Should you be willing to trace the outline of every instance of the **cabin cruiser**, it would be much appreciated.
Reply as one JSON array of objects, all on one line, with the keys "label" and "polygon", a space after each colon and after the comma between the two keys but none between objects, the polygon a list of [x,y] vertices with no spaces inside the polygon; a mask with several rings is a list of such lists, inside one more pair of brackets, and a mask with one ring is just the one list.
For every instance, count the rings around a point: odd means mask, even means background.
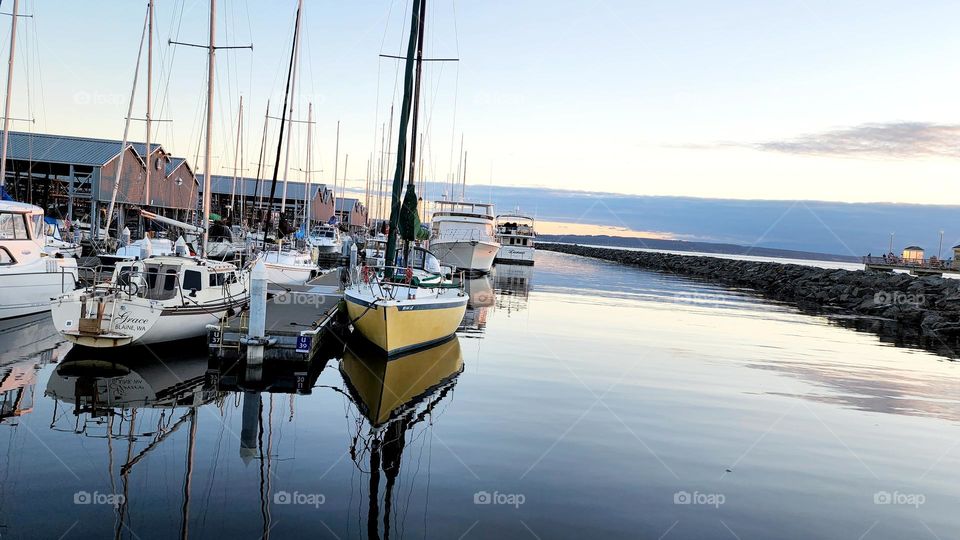
[{"label": "cabin cruiser", "polygon": [[342,241],[339,229],[332,225],[324,224],[313,228],[307,237],[307,244],[313,252],[320,256],[327,255],[339,255],[342,247]]},{"label": "cabin cruiser", "polygon": [[73,343],[93,347],[114,347],[132,344],[149,344],[187,339],[205,335],[207,324],[217,323],[223,316],[239,312],[249,301],[249,273],[229,263],[188,256],[185,244],[181,238],[176,245],[177,256],[152,256],[141,260],[118,262],[108,281],[61,296],[54,301],[52,308],[53,321],[60,334]]},{"label": "cabin cruiser", "polygon": [[417,247],[411,249],[408,263],[405,267],[385,266],[376,267],[367,265],[360,268],[360,274],[344,292],[344,298],[350,320],[359,333],[389,355],[400,354],[440,342],[454,334],[465,313],[468,297],[459,286],[444,278],[439,260],[430,251]]},{"label": "cabin cruiser", "polygon": [[319,269],[312,259],[309,253],[301,250],[289,248],[285,249],[281,245],[274,249],[265,251],[262,258],[267,271],[269,283],[281,286],[302,285],[319,274]]},{"label": "cabin cruiser", "polygon": [[73,257],[51,256],[45,252],[46,240],[42,209],[29,204],[10,201],[0,201],[0,319],[16,317],[49,311],[52,299],[75,289],[78,277],[77,263]]},{"label": "cabin cruiser", "polygon": [[518,265],[534,265],[535,241],[536,236],[534,219],[520,214],[505,214],[497,216],[497,224],[496,229],[497,239],[501,246],[495,260],[498,263],[504,263]]},{"label": "cabin cruiser", "polygon": [[500,247],[494,232],[493,204],[446,201],[435,201],[438,208],[433,214],[430,248],[443,263],[461,270],[483,273],[489,272]]}]

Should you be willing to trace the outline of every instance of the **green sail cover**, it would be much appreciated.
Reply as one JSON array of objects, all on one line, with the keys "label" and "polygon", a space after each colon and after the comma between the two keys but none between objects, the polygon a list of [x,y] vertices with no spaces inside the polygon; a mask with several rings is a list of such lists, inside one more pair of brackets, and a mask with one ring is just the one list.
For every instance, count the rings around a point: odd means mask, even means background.
[{"label": "green sail cover", "polygon": [[408,185],[407,189],[400,211],[400,217],[398,225],[398,231],[402,239],[406,241],[415,241],[421,228],[418,209],[418,198],[413,185]]}]

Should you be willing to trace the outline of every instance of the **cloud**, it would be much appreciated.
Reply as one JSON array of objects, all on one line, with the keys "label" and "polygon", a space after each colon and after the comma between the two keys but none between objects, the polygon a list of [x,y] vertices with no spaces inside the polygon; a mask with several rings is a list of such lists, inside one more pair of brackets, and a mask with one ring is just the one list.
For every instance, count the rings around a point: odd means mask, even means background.
[{"label": "cloud", "polygon": [[884,157],[889,158],[960,157],[960,125],[919,122],[898,122],[894,123],[869,123],[856,126],[800,136],[793,139],[769,141],[745,145],[759,150],[804,155],[847,157]]}]

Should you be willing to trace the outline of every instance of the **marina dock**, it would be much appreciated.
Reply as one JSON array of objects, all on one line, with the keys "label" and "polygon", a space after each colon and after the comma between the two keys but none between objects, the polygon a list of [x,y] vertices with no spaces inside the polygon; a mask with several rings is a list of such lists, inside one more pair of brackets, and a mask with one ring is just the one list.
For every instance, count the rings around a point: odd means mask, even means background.
[{"label": "marina dock", "polygon": [[[321,338],[330,323],[336,315],[342,295],[339,284],[339,270],[332,270],[301,286],[271,289],[267,304],[266,334],[267,344],[264,350],[264,360],[308,361],[320,347]],[[249,326],[249,311],[245,311],[219,325],[208,325],[208,344],[210,357],[224,360],[245,358],[247,346],[245,342]]]}]

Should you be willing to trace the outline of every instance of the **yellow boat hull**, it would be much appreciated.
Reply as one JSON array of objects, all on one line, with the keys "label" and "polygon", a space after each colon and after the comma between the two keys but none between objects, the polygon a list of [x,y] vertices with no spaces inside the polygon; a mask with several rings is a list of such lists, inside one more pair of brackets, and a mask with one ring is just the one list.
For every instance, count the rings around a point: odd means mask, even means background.
[{"label": "yellow boat hull", "polygon": [[456,302],[416,303],[379,302],[369,303],[364,299],[345,294],[344,298],[348,314],[355,328],[369,341],[390,355],[399,354],[437,343],[447,338],[455,333],[465,313],[467,302],[467,297],[458,298]]}]

